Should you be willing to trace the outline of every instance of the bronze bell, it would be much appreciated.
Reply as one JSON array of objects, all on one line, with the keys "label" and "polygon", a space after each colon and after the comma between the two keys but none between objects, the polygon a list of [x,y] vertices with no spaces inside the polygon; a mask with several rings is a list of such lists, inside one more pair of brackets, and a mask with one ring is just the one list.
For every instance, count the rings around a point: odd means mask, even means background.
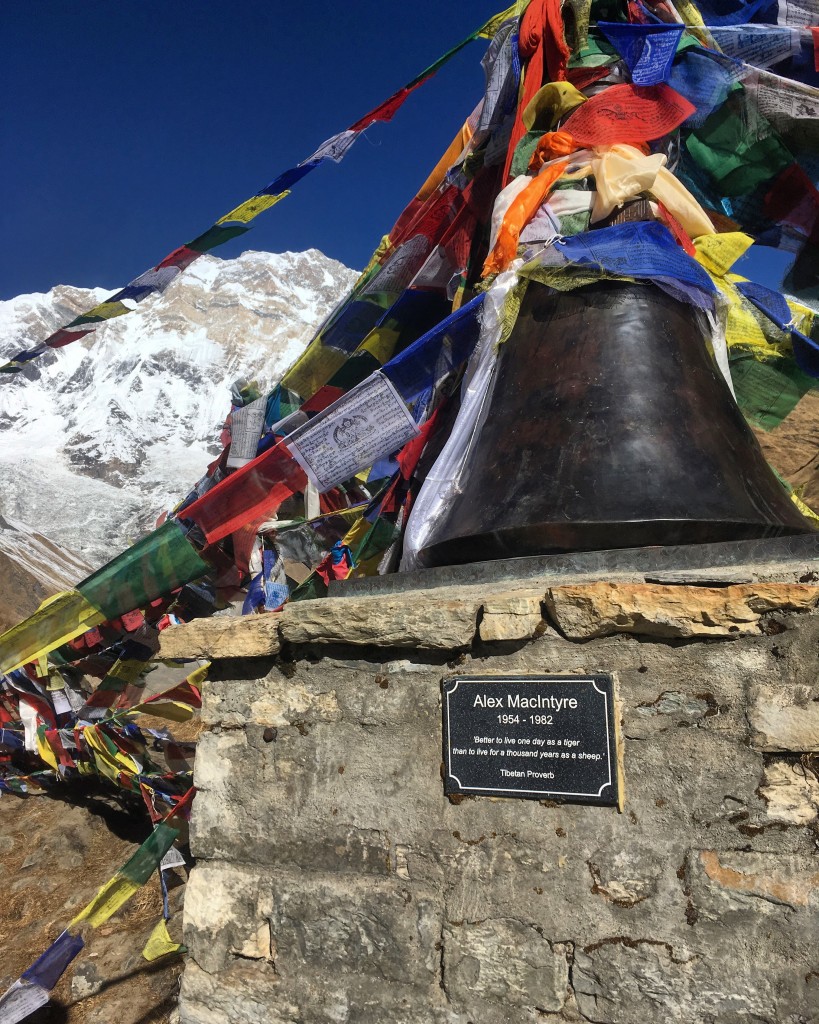
[{"label": "bronze bell", "polygon": [[605,280],[571,292],[555,294],[542,285],[530,283],[510,340],[501,348],[489,413],[467,459],[461,492],[432,533],[420,559],[428,566],[498,558],[610,548],[726,541],[812,531],[768,465],[710,352],[706,325],[696,311],[654,286]]}]

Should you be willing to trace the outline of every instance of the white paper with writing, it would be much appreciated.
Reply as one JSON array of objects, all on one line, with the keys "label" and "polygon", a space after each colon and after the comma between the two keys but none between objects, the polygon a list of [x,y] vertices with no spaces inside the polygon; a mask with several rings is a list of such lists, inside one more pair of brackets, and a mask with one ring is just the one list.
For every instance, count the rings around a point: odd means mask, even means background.
[{"label": "white paper with writing", "polygon": [[326,491],[372,465],[378,458],[395,452],[420,431],[391,382],[378,371],[366,380],[290,435],[285,444],[293,456],[321,493]]},{"label": "white paper with writing", "polygon": [[267,398],[263,397],[233,412],[231,420],[231,445],[226,467],[237,468],[245,465],[256,457],[258,445],[262,431],[266,412]]}]

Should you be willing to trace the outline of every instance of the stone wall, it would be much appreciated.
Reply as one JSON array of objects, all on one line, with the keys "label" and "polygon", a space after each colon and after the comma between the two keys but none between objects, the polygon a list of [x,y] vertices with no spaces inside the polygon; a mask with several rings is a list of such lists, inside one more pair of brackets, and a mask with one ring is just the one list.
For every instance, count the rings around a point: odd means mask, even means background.
[{"label": "stone wall", "polygon": [[[571,596],[541,589],[483,596],[445,592],[408,595],[400,615],[387,599],[329,600],[291,609],[269,656],[215,662],[205,693],[191,846],[198,861],[187,890],[185,941],[190,949],[179,1005],[183,1024],[330,1024],[489,1024],[554,1021],[810,1024],[819,1020],[819,785],[805,754],[819,749],[818,618],[815,587],[785,587],[760,595],[759,588],[617,587],[606,584]],[[442,793],[441,683],[447,675],[616,672],[624,736],[625,809],[473,797],[451,802]],[[380,614],[390,619],[389,646],[375,646]]]}]

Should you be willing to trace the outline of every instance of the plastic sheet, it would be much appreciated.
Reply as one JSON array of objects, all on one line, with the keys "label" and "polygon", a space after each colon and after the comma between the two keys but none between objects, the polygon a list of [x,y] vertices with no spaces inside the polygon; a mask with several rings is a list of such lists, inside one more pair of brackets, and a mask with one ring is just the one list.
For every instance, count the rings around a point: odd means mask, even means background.
[{"label": "plastic sheet", "polygon": [[401,571],[411,571],[419,567],[418,555],[424,546],[434,524],[457,492],[460,474],[470,448],[479,432],[481,423],[488,411],[492,390],[498,345],[511,328],[504,306],[518,284],[517,271],[523,263],[517,259],[508,270],[498,276],[486,293],[482,312],[480,337],[469,364],[462,388],[461,406],[452,431],[438,458],[426,477],[410,514],[405,532]]}]

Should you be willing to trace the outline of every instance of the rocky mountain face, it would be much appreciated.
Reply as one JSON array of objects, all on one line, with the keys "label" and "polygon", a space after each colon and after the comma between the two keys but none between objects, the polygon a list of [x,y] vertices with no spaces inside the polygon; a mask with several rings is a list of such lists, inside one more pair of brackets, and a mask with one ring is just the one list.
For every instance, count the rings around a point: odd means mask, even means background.
[{"label": "rocky mountain face", "polygon": [[[93,564],[101,564],[150,527],[159,514],[183,496],[219,450],[219,431],[230,406],[230,385],[238,376],[255,377],[263,388],[273,385],[303,348],[319,324],[354,283],[356,273],[313,249],[302,253],[269,254],[249,251],[230,261],[204,255],[161,294],[140,304],[135,312],[101,326],[93,335],[40,359],[22,375],[0,381],[0,512],[72,548]],[[107,296],[106,290],[58,286],[45,294],[23,295],[0,303],[0,356],[3,360],[24,345],[33,345]]]},{"label": "rocky mountain face", "polygon": [[0,633],[35,612],[43,600],[61,590],[70,589],[91,572],[91,566],[80,556],[55,544],[46,537],[17,522],[7,520],[0,516],[0,614]]}]

